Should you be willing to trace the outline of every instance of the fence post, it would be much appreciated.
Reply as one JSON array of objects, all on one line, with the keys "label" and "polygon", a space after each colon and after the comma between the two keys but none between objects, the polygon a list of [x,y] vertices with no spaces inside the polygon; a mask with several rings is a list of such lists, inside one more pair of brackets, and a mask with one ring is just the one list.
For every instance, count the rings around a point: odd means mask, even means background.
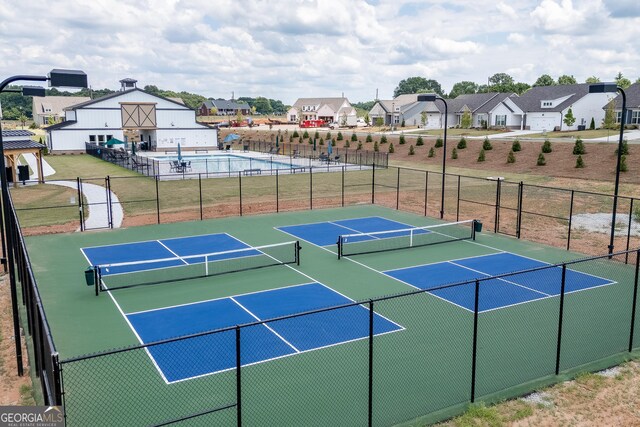
[{"label": "fence post", "polygon": [[494,233],[497,233],[499,229],[499,219],[500,207],[501,185],[501,181],[499,178],[495,180],[497,184],[496,187],[495,212],[494,223]]},{"label": "fence post", "polygon": [[112,196],[111,189],[110,181],[110,177],[111,176],[107,175],[106,180],[107,202],[107,206],[108,222],[109,228],[114,229],[113,218],[112,199],[111,194]]},{"label": "fence post", "polygon": [[314,209],[313,208],[313,167],[310,167],[309,170],[309,178],[310,192],[309,197],[310,195],[310,210]]},{"label": "fence post", "polygon": [[399,210],[400,189],[400,175],[401,169],[399,166],[397,169],[397,175],[396,194],[396,210]]},{"label": "fence post", "polygon": [[[63,393],[62,386],[62,371],[61,366],[59,360],[59,356],[57,352],[53,352],[50,356],[52,360],[53,374],[53,381],[54,379],[53,390],[54,402],[45,403],[52,406],[58,406],[62,405],[62,397]],[[43,337],[42,340],[47,339]]]},{"label": "fence post", "polygon": [[279,169],[276,169],[276,176],[275,174],[276,180],[276,212],[279,213]]},{"label": "fence post", "polygon": [[342,166],[341,186],[341,206],[344,207],[345,205],[345,166]]},{"label": "fence post", "polygon": [[460,203],[461,183],[461,177],[462,176],[458,175],[457,190],[457,197],[456,216],[456,221],[459,221]]},{"label": "fence post", "polygon": [[558,325],[557,348],[557,354],[556,359],[555,374],[558,375],[560,367],[561,345],[562,332],[563,318],[563,313],[565,290],[566,268],[566,264],[562,264],[561,288],[560,299],[559,316]]},{"label": "fence post", "polygon": [[568,230],[567,245],[566,249],[569,250],[570,248],[571,233],[572,225],[573,208],[574,204],[574,190],[571,190],[570,205],[569,213]]},{"label": "fence post", "polygon": [[374,328],[374,302],[370,298],[369,303],[369,366],[368,385],[369,389],[368,404],[368,425],[372,426],[373,398],[373,350]]},{"label": "fence post", "polygon": [[157,223],[160,224],[160,208],[159,189],[159,175],[155,175],[156,198],[157,218]]},{"label": "fence post", "polygon": [[77,189],[78,205],[79,213],[80,231],[84,231],[83,207],[83,203],[81,187],[82,183],[81,182],[81,178],[77,177],[76,181],[77,185]]},{"label": "fence post", "polygon": [[522,211],[523,191],[524,186],[523,181],[520,181],[518,188],[518,201],[517,208],[516,231],[516,237],[520,240],[521,232]]},{"label": "fence post", "polygon": [[628,222],[627,239],[625,258],[625,264],[628,264],[629,248],[630,244],[631,228],[632,221],[634,209],[633,211],[634,198],[631,198],[630,201],[629,220]]},{"label": "fence post", "polygon": [[238,324],[236,327],[235,341],[236,355],[236,400],[237,426],[241,427],[242,423],[242,404],[241,371],[241,342],[240,327]]},{"label": "fence post", "polygon": [[479,294],[480,282],[476,278],[475,283],[474,312],[473,340],[472,349],[472,368],[471,391],[471,396],[470,400],[472,404],[475,400],[476,373],[477,347],[478,316],[479,306]]},{"label": "fence post", "polygon": [[631,352],[633,348],[634,333],[635,325],[636,308],[637,302],[637,293],[638,283],[640,264],[640,250],[635,251],[636,257],[635,274],[634,283],[634,289],[633,293],[631,322],[629,344],[629,352]]},{"label": "fence post", "polygon": [[243,214],[243,210],[242,191],[242,182],[241,173],[242,172],[238,171],[238,176],[239,196],[239,215],[242,216]]},{"label": "fence post", "polygon": [[372,164],[372,179],[371,198],[371,204],[375,204],[375,164]]},{"label": "fence post", "polygon": [[201,173],[198,173],[199,194],[200,221],[201,220],[203,220],[203,206],[202,187],[202,182]]},{"label": "fence post", "polygon": [[429,171],[425,171],[425,182],[424,201],[424,216],[427,216],[428,195],[428,187],[429,175]]}]

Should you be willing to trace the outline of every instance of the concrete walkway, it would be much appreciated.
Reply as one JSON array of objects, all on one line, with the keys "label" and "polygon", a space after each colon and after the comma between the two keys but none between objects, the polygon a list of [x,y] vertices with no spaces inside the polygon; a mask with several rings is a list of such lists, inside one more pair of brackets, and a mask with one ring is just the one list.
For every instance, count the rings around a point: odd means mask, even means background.
[{"label": "concrete walkway", "polygon": [[[22,156],[29,167],[31,171],[30,180],[39,180],[39,174],[37,162],[35,155],[31,153],[27,153],[22,155]],[[48,163],[43,157],[42,164],[43,162],[43,175],[46,177],[55,174],[55,171]]]},{"label": "concrete walkway", "polygon": [[[105,187],[94,184],[86,183],[82,183],[82,191],[87,204],[88,211],[88,215],[85,219],[85,229],[109,228],[108,213],[108,207]],[[113,228],[121,228],[123,219],[123,210],[115,193],[111,192],[112,214]],[[77,183],[74,181],[56,181],[54,180],[45,182],[48,184],[63,186],[77,190]]]}]

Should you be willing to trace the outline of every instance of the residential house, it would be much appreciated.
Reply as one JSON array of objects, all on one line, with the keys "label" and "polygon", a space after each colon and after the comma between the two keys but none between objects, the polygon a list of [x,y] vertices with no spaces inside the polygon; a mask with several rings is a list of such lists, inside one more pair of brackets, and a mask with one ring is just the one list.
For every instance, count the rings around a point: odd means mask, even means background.
[{"label": "residential house", "polygon": [[[515,103],[523,112],[523,119],[522,128],[526,129],[543,131],[564,130],[575,130],[589,127],[591,120],[595,122],[596,126],[600,126],[604,118],[604,107],[614,95],[610,93],[589,93],[589,84],[583,84],[543,86],[533,87],[523,94],[513,99]],[[570,108],[576,120],[572,126],[568,126],[564,123],[564,119]]]},{"label": "residential house", "polygon": [[[627,112],[625,120],[625,125],[635,125],[640,127],[640,82],[633,84],[626,89],[624,89],[627,100],[626,106]],[[622,95],[620,94],[614,100],[615,104],[614,109],[616,113],[616,123],[620,123],[622,114]],[[596,122],[596,126],[600,126],[600,122]],[[606,110],[607,106],[605,105],[604,109]]]},{"label": "residential house", "polygon": [[287,120],[291,122],[297,122],[301,120],[323,120],[328,123],[337,123],[341,125],[356,125],[357,115],[356,110],[352,107],[347,98],[341,97],[339,98],[299,98],[286,113]]},{"label": "residential house", "polygon": [[[216,100],[207,100],[203,102],[197,111],[199,115],[204,116],[213,115],[236,116],[239,112],[243,115],[251,115],[251,107],[246,103],[239,103],[233,100],[214,99]],[[211,113],[215,110],[215,114]]]},{"label": "residential house", "polygon": [[523,113],[513,100],[518,96],[514,93],[502,93],[491,92],[487,93],[465,94],[460,95],[454,99],[447,101],[448,105],[448,115],[447,122],[448,126],[461,126],[463,115],[468,111],[471,116],[471,126],[476,128],[489,127],[520,129],[522,125],[522,119]]},{"label": "residential house", "polygon": [[47,96],[43,97],[33,96],[32,103],[33,121],[40,126],[50,125],[62,121],[65,115],[64,111],[65,109],[74,105],[89,101],[90,97],[57,96]]},{"label": "residential house", "polygon": [[144,143],[143,147],[152,150],[177,150],[178,144],[184,149],[217,148],[217,130],[195,121],[195,111],[178,101],[151,94],[137,88],[127,88],[123,85],[120,91],[106,96],[69,107],[65,110],[65,121],[51,126],[47,128],[46,142],[51,152],[84,151],[86,142],[101,144],[112,138],[128,141],[139,141]]}]

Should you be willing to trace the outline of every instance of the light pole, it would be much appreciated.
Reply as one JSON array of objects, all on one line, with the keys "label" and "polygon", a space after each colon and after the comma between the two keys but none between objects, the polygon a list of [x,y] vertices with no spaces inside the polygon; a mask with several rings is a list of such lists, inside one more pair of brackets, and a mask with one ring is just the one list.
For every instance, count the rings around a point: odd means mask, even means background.
[{"label": "light pole", "polygon": [[418,101],[425,102],[435,102],[435,100],[440,100],[444,103],[445,109],[443,150],[442,169],[441,201],[440,217],[442,220],[444,216],[445,198],[445,192],[446,170],[446,159],[447,153],[446,149],[447,143],[447,127],[448,105],[445,99],[435,94],[423,94],[418,96]]},{"label": "light pole", "polygon": [[[615,83],[596,83],[589,86],[589,93],[613,93],[620,92],[622,96],[622,111],[620,123],[620,129],[617,156],[616,175],[615,179],[614,196],[612,218],[611,229],[610,234],[609,255],[613,254],[614,245],[615,227],[616,215],[618,196],[621,161],[623,148],[623,139],[624,127],[626,116],[626,95],[624,90]],[[632,221],[630,217],[628,221]]]},{"label": "light pole", "polygon": [[[9,205],[9,193],[6,170],[1,125],[0,121],[0,183],[2,199],[2,208],[4,227],[6,234],[6,251],[11,294],[14,329],[14,341],[15,345],[18,375],[22,376],[24,372],[22,360],[22,352],[20,332],[18,317],[17,293],[14,260],[14,234],[11,209]],[[54,69],[46,76],[19,75],[7,78],[0,83],[0,93],[9,84],[16,81],[49,81],[49,87],[74,87],[87,88],[87,77],[84,72],[75,70],[66,70]],[[23,88],[22,93],[29,95],[42,95],[43,88]]]}]

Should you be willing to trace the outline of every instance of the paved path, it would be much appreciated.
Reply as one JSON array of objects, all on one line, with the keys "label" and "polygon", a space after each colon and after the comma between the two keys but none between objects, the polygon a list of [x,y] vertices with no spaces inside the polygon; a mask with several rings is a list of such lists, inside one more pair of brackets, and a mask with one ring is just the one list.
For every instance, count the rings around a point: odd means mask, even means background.
[{"label": "paved path", "polygon": [[[31,170],[30,180],[38,180],[39,176],[37,161],[35,155],[31,153],[26,153],[22,155]],[[43,175],[46,177],[55,174],[55,170],[45,161],[47,160],[43,158],[42,162],[43,164]]]}]

